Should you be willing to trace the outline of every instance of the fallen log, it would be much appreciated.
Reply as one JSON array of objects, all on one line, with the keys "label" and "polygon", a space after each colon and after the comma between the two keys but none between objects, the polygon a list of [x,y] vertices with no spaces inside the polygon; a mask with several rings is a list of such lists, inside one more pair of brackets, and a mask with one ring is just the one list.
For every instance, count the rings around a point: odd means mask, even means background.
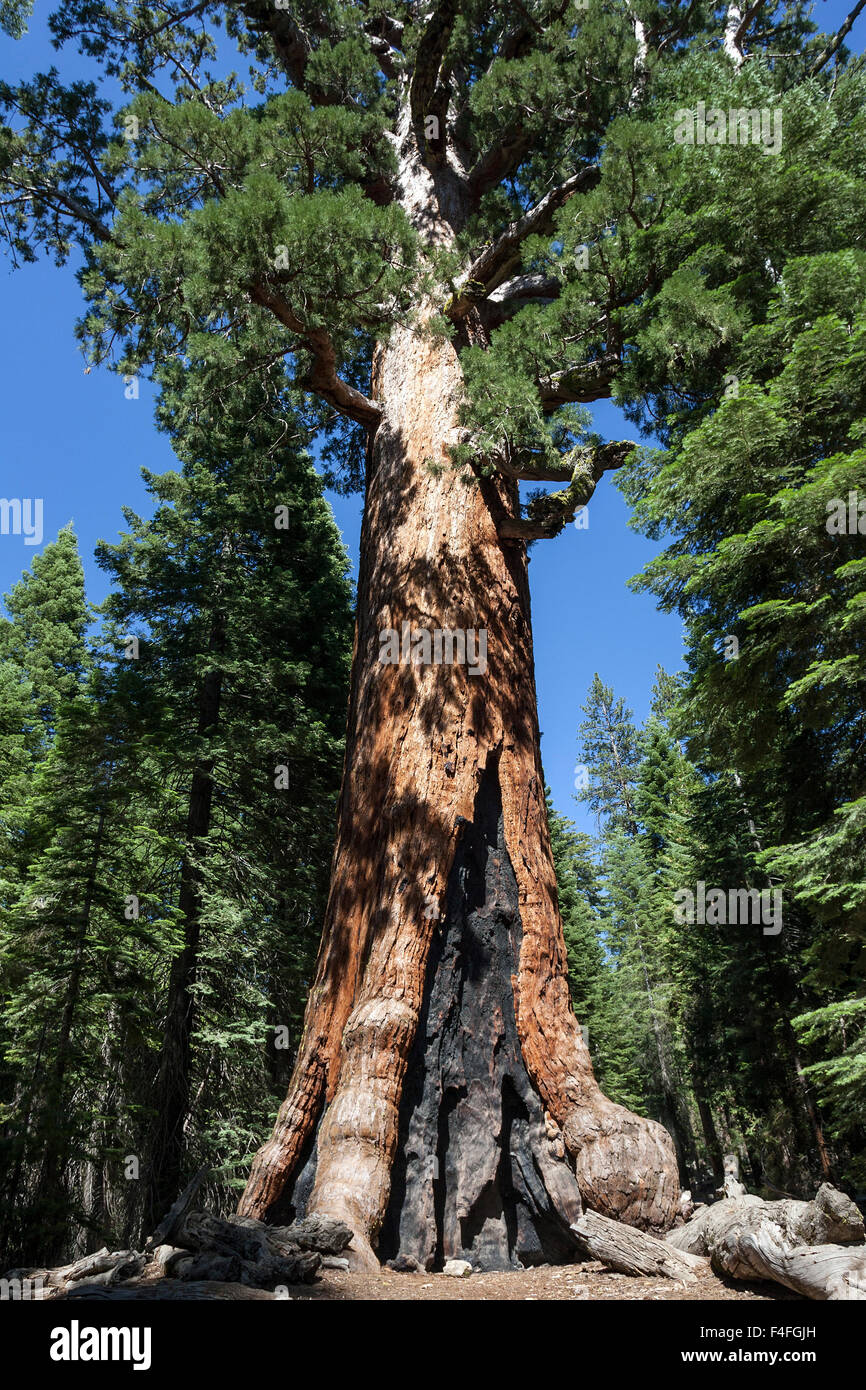
[{"label": "fallen log", "polygon": [[227,1218],[230,1224],[263,1233],[269,1247],[273,1253],[281,1253],[286,1244],[293,1249],[312,1250],[324,1255],[339,1255],[352,1241],[352,1230],[347,1224],[333,1217],[317,1215],[298,1220],[287,1226],[270,1226],[255,1219],[233,1214]]},{"label": "fallen log", "polygon": [[283,1284],[308,1283],[314,1279],[321,1262],[321,1253],[311,1249],[304,1250],[281,1234],[276,1236],[262,1223],[250,1220],[239,1222],[224,1219],[210,1213],[189,1213],[175,1232],[174,1242],[192,1253],[191,1257],[178,1260],[172,1266],[172,1274],[179,1279],[237,1282],[265,1288]]},{"label": "fallen log", "polygon": [[206,1178],[210,1172],[209,1165],[204,1165],[197,1172],[172,1206],[157,1228],[145,1243],[145,1251],[150,1252],[163,1244],[171,1243],[172,1239],[185,1217]]},{"label": "fallen log", "polygon": [[[313,1215],[296,1221],[286,1227],[265,1227],[270,1245],[286,1242],[306,1250],[314,1250],[323,1255],[339,1256],[348,1246],[352,1239],[352,1229],[343,1222],[330,1216]],[[248,1218],[235,1217],[231,1220],[244,1221]]]},{"label": "fallen log", "polygon": [[[220,1284],[266,1290],[313,1282],[324,1259],[333,1260],[351,1243],[352,1231],[344,1222],[325,1216],[311,1217],[284,1227],[270,1227],[259,1221],[234,1215],[226,1219],[209,1212],[193,1211],[191,1206],[208,1171],[203,1167],[187,1187],[145,1245],[145,1251],[125,1250],[111,1252],[105,1247],[63,1267],[37,1272],[52,1297],[104,1297],[129,1281],[143,1281],[150,1291],[166,1283],[177,1289],[185,1284],[214,1287]],[[157,1296],[185,1296],[178,1293]]]},{"label": "fallen log", "polygon": [[130,1250],[109,1253],[106,1248],[94,1255],[85,1257],[64,1272],[66,1283],[88,1280],[92,1283],[114,1284],[136,1276],[143,1270],[147,1263],[147,1257],[142,1253]]},{"label": "fallen log", "polygon": [[590,1255],[617,1272],[634,1276],[663,1276],[687,1284],[694,1284],[701,1274],[709,1272],[709,1261],[701,1256],[674,1248],[661,1239],[588,1210],[570,1226],[581,1247]]},{"label": "fallen log", "polygon": [[75,1284],[56,1296],[55,1301],[132,1301],[141,1302],[164,1301],[274,1301],[288,1296],[239,1284],[207,1281],[183,1282],[172,1279],[161,1279],[153,1283],[112,1286],[108,1288],[91,1284]]},{"label": "fallen log", "polygon": [[669,1233],[664,1242],[679,1251],[709,1257],[714,1272],[737,1279],[774,1281],[807,1298],[818,1300],[866,1300],[866,1251],[863,1218],[852,1200],[825,1183],[811,1202],[788,1199],[768,1203],[750,1194],[726,1199],[697,1213],[689,1222]]}]

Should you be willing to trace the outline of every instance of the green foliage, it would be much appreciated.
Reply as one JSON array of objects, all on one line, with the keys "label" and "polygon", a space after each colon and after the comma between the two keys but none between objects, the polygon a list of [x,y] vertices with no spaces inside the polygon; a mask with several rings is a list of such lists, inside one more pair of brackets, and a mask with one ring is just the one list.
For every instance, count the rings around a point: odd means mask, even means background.
[{"label": "green foliage", "polygon": [[0,30],[14,38],[21,38],[27,29],[27,20],[33,11],[33,0],[0,0]]},{"label": "green foliage", "polygon": [[[169,1072],[172,1005],[195,1021],[186,1063],[183,1167],[210,1162],[227,1187],[283,1091],[288,1059],[272,1045],[277,1024],[296,1042],[323,896],[341,738],[350,622],[344,556],[305,450],[318,435],[328,482],[363,487],[374,352],[420,306],[463,355],[465,438],[453,454],[468,483],[480,472],[557,471],[600,443],[582,406],[612,396],[653,441],[630,459],[623,482],[638,526],[667,547],[638,582],[687,623],[687,673],[660,681],[645,731],[596,675],[581,730],[598,845],[550,815],[574,1002],[608,1093],[670,1124],[684,1171],[715,1163],[720,1144],[741,1147],[754,1181],[813,1182],[818,1135],[807,1086],[818,1088],[839,1164],[853,1174],[863,1147],[864,740],[862,531],[827,527],[834,501],[866,490],[864,74],[845,54],[812,72],[825,43],[799,2],[773,7],[747,26],[748,61],[735,68],[721,46],[721,7],[619,0],[578,10],[553,0],[400,7],[329,0],[149,3],[145,0],[67,0],[50,21],[57,45],[76,44],[97,80],[64,83],[56,69],[0,88],[0,194],[5,238],[15,261],[76,258],[88,309],[78,332],[93,360],[153,375],[180,470],[147,480],[156,510],[98,553],[115,586],[94,639],[73,536],[64,531],[10,595],[0,633],[0,827],[3,839],[0,1175],[10,1212],[7,1240],[68,1248],[73,1226],[123,1240],[141,1224],[145,1201],[117,1176],[118,1155],[155,1156],[153,1096]],[[786,931],[777,942],[674,921],[672,893],[697,881],[783,885]],[[677,113],[698,104],[781,111],[781,149],[676,142]],[[477,257],[502,250],[470,332],[448,318],[467,274],[482,299]],[[584,182],[520,237],[513,228],[546,195],[580,173]],[[0,29],[19,36],[31,6],[0,0]],[[353,414],[336,408],[336,380],[362,397]],[[522,274],[536,292],[490,298]],[[276,765],[290,768],[291,796],[273,785]],[[408,186],[441,195],[436,217]],[[118,917],[130,891],[143,909],[136,919]],[[413,130],[419,160],[399,171]],[[141,643],[136,661],[120,655],[130,633]],[[288,507],[290,531],[274,528],[275,507]]]},{"label": "green foliage", "polygon": [[[184,1171],[206,1163],[218,1174],[211,1199],[223,1201],[282,1097],[299,1034],[323,911],[340,764],[351,636],[351,596],[343,547],[304,446],[305,430],[286,431],[291,409],[281,371],[222,391],[219,411],[201,410],[202,380],[177,369],[163,379],[161,418],[180,459],[180,471],[144,476],[156,507],[149,521],[127,512],[128,534],[97,552],[113,583],[98,633],[85,645],[86,607],[74,538],[66,529],[10,596],[0,673],[0,738],[9,757],[0,816],[7,849],[0,914],[0,1043],[0,1176],[7,1215],[2,1242],[15,1257],[68,1254],[75,1229],[115,1245],[138,1241],[149,1222],[150,1169],[156,1153],[160,1066],[177,956],[194,930],[197,943]],[[210,813],[202,834],[190,835],[191,799],[204,776],[210,791]],[[134,1180],[125,1173],[130,1155],[140,1164]],[[288,790],[274,775],[288,768]],[[192,873],[197,891],[182,896]]]},{"label": "green foliage", "polygon": [[77,693],[85,676],[88,664],[85,637],[91,614],[84,592],[84,577],[75,536],[70,526],[60,532],[56,542],[34,557],[31,568],[4,599],[8,617],[0,621],[0,661],[18,670],[19,678],[28,682],[30,696],[47,735],[54,729],[62,705]]},{"label": "green foliage", "polygon": [[[862,1125],[856,1118],[856,1096],[863,1100],[859,1018],[864,986],[864,780],[864,561],[857,500],[866,494],[864,316],[865,262],[858,242],[866,203],[860,78],[841,79],[830,103],[805,90],[782,98],[788,136],[759,183],[717,164],[713,234],[732,299],[751,284],[748,317],[711,351],[697,338],[692,357],[683,364],[678,402],[666,399],[665,450],[643,456],[622,481],[641,529],[669,544],[636,581],[686,621],[688,669],[674,721],[705,778],[734,779],[756,829],[748,855],[755,878],[781,887],[786,905],[784,941],[773,969],[757,971],[780,995],[807,1050],[805,1074],[823,1103],[829,1128],[850,1174],[861,1172]],[[767,1025],[793,1059],[791,1030],[766,1005]],[[634,378],[633,409],[654,411],[644,387]],[[754,265],[745,281],[730,277],[737,257]],[[771,269],[757,294],[759,253]],[[715,255],[707,242],[699,252],[709,274]],[[715,399],[707,392],[708,372],[716,378]],[[665,307],[659,324],[672,328]]]}]

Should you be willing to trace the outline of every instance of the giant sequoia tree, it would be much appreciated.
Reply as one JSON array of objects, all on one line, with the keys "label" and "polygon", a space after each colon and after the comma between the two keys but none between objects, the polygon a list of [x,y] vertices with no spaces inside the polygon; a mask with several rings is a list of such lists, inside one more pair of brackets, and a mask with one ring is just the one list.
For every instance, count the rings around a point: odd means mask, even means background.
[{"label": "giant sequoia tree", "polygon": [[[10,115],[1,150],[6,225],[15,254],[26,259],[40,242],[62,258],[78,240],[90,310],[83,332],[97,358],[113,352],[124,373],[172,358],[223,379],[284,360],[301,417],[330,436],[325,458],[365,491],[347,753],[329,903],[300,1055],[273,1134],[257,1156],[240,1209],[255,1217],[301,1208],[345,1218],[362,1260],[401,1251],[427,1263],[462,1251],[499,1264],[560,1254],[581,1203],[635,1224],[664,1227],[677,1206],[677,1166],[668,1134],[601,1095],[571,1006],[539,758],[526,545],[556,536],[630,447],[589,434],[583,405],[611,395],[622,378],[661,392],[672,367],[649,349],[642,383],[630,356],[645,301],[676,307],[718,349],[704,390],[719,391],[734,308],[678,273],[695,244],[688,221],[664,220],[669,185],[688,185],[688,152],[672,144],[673,109],[717,93],[747,107],[765,105],[833,56],[790,4],[771,22],[759,6],[556,0],[429,0],[425,3],[248,0],[239,4],[70,0],[52,21],[59,42],[75,40],[133,99],[108,130],[109,103],[95,86],[61,86],[53,73],[1,94]],[[227,71],[221,27],[254,62],[256,105]],[[742,249],[745,300],[774,273],[758,235]],[[461,638],[485,636],[486,660],[458,661]],[[521,480],[562,486],[521,506]],[[397,633],[396,660],[381,661],[386,633]]]}]

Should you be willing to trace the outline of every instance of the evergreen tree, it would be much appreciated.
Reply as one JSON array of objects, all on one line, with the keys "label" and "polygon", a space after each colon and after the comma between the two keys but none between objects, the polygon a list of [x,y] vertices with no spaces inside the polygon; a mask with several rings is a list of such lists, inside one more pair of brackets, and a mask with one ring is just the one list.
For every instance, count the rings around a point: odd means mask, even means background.
[{"label": "evergreen tree", "polygon": [[[131,100],[113,111],[114,89],[47,75],[0,91],[10,122],[0,141],[6,235],[18,259],[82,246],[89,313],[82,333],[100,361],[116,346],[121,371],[202,361],[210,393],[284,361],[310,426],[331,433],[348,482],[366,487],[357,637],[345,775],[324,940],[300,1057],[273,1136],[255,1162],[243,1210],[263,1216],[288,1199],[308,1148],[317,1149],[315,1202],[349,1221],[359,1258],[369,1260],[394,1186],[380,1154],[398,1158],[401,1096],[413,1093],[410,1071],[434,929],[424,907],[451,901],[457,824],[483,824],[498,804],[525,935],[515,1003],[526,1073],[579,1159],[584,1201],[636,1221],[670,1220],[677,1204],[674,1166],[664,1134],[606,1105],[577,1043],[562,974],[562,926],[547,905],[553,889],[534,698],[526,543],[558,534],[606,473],[633,454],[629,441],[603,441],[574,407],[614,395],[653,418],[667,445],[713,414],[752,328],[760,328],[788,261],[853,237],[862,220],[855,187],[862,160],[862,75],[847,69],[843,40],[817,33],[800,3],[747,10],[735,32],[719,6],[613,1],[586,9],[539,0],[518,7],[478,0],[402,5],[272,3],[128,4],[126,0],[68,0],[52,22],[58,43],[73,41]],[[783,108],[786,136],[776,155],[735,145],[685,145],[676,138],[677,113],[699,101],[724,108]],[[378,636],[423,616],[434,626],[483,631],[497,653],[483,674],[458,663],[381,664]],[[184,916],[189,928],[201,915],[218,723],[212,701],[193,727],[200,795],[186,835]],[[213,77],[220,27],[255,66],[252,97],[235,76]],[[761,460],[747,459],[739,488],[720,492],[711,511],[736,524]],[[177,958],[181,1075],[185,1063],[188,968]],[[631,1177],[612,1211],[602,1176],[613,1165]],[[560,485],[521,508],[520,481]],[[199,675],[220,672],[218,625]],[[347,1132],[347,1114],[368,1116],[376,1132]],[[14,4],[2,17],[17,32],[26,6]],[[504,1218],[501,1258],[515,1258]],[[428,1214],[421,1243],[438,1247]],[[449,1192],[464,1216],[475,1200]]]},{"label": "evergreen tree", "polygon": [[[61,639],[50,586],[26,585],[27,652],[44,689],[52,669],[78,694],[50,705],[51,744],[37,731],[41,763],[7,820],[18,847],[18,879],[9,867],[0,943],[5,988],[1,1177],[8,1217],[2,1237],[14,1256],[80,1253],[92,1239],[130,1244],[153,1226],[185,1172],[205,1162],[218,1173],[212,1199],[218,1201],[276,1107],[297,1042],[323,907],[343,727],[351,618],[345,554],[300,435],[290,439],[260,381],[225,393],[214,416],[197,410],[198,378],[185,372],[166,382],[162,419],[182,461],[182,471],[146,479],[157,506],[149,522],[128,513],[129,533],[97,556],[115,582],[84,684],[51,654],[75,646]],[[9,656],[10,715],[27,739],[30,684]],[[164,1120],[172,1105],[183,1142],[174,1148]]]},{"label": "evergreen tree", "polygon": [[571,998],[576,1015],[584,1028],[592,1051],[595,1021],[600,1004],[599,995],[604,969],[604,950],[599,938],[601,895],[598,870],[593,860],[590,837],[576,830],[572,822],[555,810],[548,789],[546,794],[553,860],[556,871],[558,893],[568,959],[568,975]]},{"label": "evergreen tree", "polygon": [[[646,763],[647,738],[638,732],[625,701],[606,688],[596,672],[592,682],[579,731],[589,779],[585,799],[604,815],[604,865],[607,900],[606,944],[615,961],[616,989],[621,1008],[627,999],[626,1015],[632,1044],[620,1053],[615,1094],[633,1093],[628,1102],[656,1114],[674,1136],[681,1175],[686,1180],[695,1160],[691,1128],[680,1094],[682,1087],[668,1018],[671,987],[660,939],[670,912],[670,902],[656,881],[654,858],[661,847],[641,832],[640,807],[649,803],[649,788],[664,798],[667,788],[666,767],[654,768],[652,758],[658,747],[649,737],[650,761]],[[632,1097],[642,1092],[640,1103]]]},{"label": "evergreen tree", "polygon": [[145,880],[148,810],[158,798],[159,780],[152,765],[145,779],[137,765],[128,717],[121,717],[124,680],[109,691],[100,671],[93,671],[86,688],[63,708],[51,749],[38,767],[23,812],[27,828],[28,864],[16,895],[7,903],[0,926],[0,957],[6,989],[4,1004],[5,1063],[15,1081],[3,1113],[4,1242],[20,1258],[58,1258],[70,1250],[69,1235],[76,1227],[103,1232],[108,1224],[102,1202],[83,1192],[84,1168],[103,1175],[112,1169],[119,1188],[118,1146],[134,1137],[123,1122],[138,1106],[131,1071],[149,1027],[150,973],[166,944],[161,902]]},{"label": "evergreen tree", "polygon": [[[755,979],[767,978],[761,1016],[772,1018],[790,1079],[782,1088],[800,1099],[785,1103],[806,1116],[804,1145],[825,1177],[831,1165],[809,1080],[819,1084],[836,1138],[850,1150],[862,1148],[863,1134],[851,1095],[862,1095],[864,877],[864,785],[860,749],[864,737],[863,558],[858,503],[866,482],[864,370],[864,260],[857,239],[866,201],[862,146],[849,144],[848,123],[801,98],[789,117],[797,122],[792,164],[822,169],[807,200],[785,173],[748,189],[724,160],[714,163],[714,242],[698,248],[706,279],[732,304],[740,295],[744,235],[775,228],[772,279],[717,353],[694,344],[692,360],[682,368],[684,396],[665,424],[667,449],[634,470],[624,484],[645,530],[674,539],[639,581],[687,621],[689,670],[680,724],[706,776],[730,779],[732,815],[740,819],[740,855],[755,885],[781,887],[785,904],[785,943],[769,945]],[[862,126],[862,96],[853,77],[843,85],[842,103]],[[784,187],[790,191],[784,238],[767,219]],[[799,1044],[786,1019],[801,1014]],[[720,213],[721,200],[729,200],[738,222]]]},{"label": "evergreen tree", "polygon": [[158,506],[149,522],[127,513],[130,531],[117,546],[100,545],[97,557],[116,582],[105,613],[115,631],[141,631],[137,673],[166,717],[152,735],[172,759],[177,804],[168,826],[177,857],[174,885],[182,943],[171,964],[163,1009],[164,1025],[153,1092],[154,1131],[148,1143],[148,1216],[158,1221],[190,1167],[211,1159],[229,1177],[268,1117],[293,1055],[321,919],[342,735],[351,619],[345,553],[300,438],[286,438],[278,377],[224,391],[216,410],[199,409],[200,378],[176,371],[166,380],[162,420],[183,463],[183,472],[145,478]]},{"label": "evergreen tree", "polygon": [[13,663],[29,682],[30,694],[43,728],[43,741],[50,740],[63,704],[78,693],[87,670],[86,634],[92,615],[85,597],[84,576],[74,531],[69,525],[60,532],[56,541],[34,556],[31,567],[3,600],[9,616],[0,622],[0,661]]}]

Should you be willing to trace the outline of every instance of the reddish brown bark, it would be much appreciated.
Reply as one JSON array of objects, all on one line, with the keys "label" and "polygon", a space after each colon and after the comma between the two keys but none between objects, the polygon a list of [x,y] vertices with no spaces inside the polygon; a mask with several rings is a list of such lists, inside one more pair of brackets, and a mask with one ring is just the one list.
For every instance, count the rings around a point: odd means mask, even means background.
[{"label": "reddish brown bark", "polygon": [[[388,1202],[400,1134],[401,1097],[425,997],[431,941],[444,927],[455,856],[472,822],[482,780],[496,771],[506,863],[501,872],[514,878],[519,919],[508,927],[520,956],[493,1049],[514,1017],[523,1063],[545,1118],[542,1140],[533,1140],[554,1203],[571,1219],[579,1202],[562,1151],[568,1151],[585,1205],[632,1223],[660,1229],[673,1219],[678,1195],[677,1168],[669,1136],[659,1126],[630,1114],[601,1095],[569,1001],[564,944],[549,843],[539,749],[525,546],[499,539],[496,518],[516,508],[513,481],[464,478],[451,465],[448,449],[456,440],[462,379],[456,346],[419,326],[397,330],[377,358],[373,393],[384,412],[373,443],[362,535],[357,629],[345,770],[329,904],[298,1064],[272,1137],[258,1153],[239,1211],[263,1219],[279,1210],[315,1146],[315,1180],[305,1210],[340,1217],[354,1229],[357,1257],[370,1263]],[[380,631],[411,628],[487,630],[487,671],[472,676],[466,664],[381,664]]]}]

